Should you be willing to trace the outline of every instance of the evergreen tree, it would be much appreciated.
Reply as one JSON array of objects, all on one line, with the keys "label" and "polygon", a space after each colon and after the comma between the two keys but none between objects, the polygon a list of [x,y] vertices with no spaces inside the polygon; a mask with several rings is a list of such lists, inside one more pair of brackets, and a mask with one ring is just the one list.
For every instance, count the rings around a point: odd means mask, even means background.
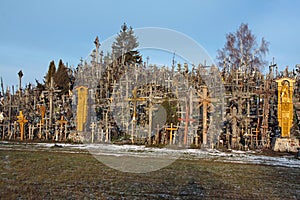
[{"label": "evergreen tree", "polygon": [[62,61],[61,59],[59,62],[58,68],[54,76],[54,81],[56,85],[61,91],[63,93],[64,93],[68,92],[69,89],[70,79],[67,68]]},{"label": "evergreen tree", "polygon": [[47,86],[49,87],[51,83],[51,79],[52,77],[54,78],[56,70],[55,62],[52,60],[49,65],[48,71],[45,77],[45,82],[46,86]]},{"label": "evergreen tree", "polygon": [[112,46],[113,52],[115,56],[115,59],[117,59],[119,63],[125,62],[123,63],[125,64],[142,63],[142,59],[140,55],[139,56],[139,51],[135,50],[138,46],[139,44],[132,28],[133,27],[128,28],[125,22],[121,27],[120,33],[118,35],[115,39],[115,41]]}]

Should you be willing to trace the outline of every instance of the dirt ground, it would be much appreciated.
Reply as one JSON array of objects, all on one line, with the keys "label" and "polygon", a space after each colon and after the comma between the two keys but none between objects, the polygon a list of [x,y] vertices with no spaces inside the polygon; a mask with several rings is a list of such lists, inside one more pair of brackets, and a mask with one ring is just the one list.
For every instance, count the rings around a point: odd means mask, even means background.
[{"label": "dirt ground", "polygon": [[26,151],[10,149],[0,150],[0,199],[300,199],[300,168],[295,168],[247,164],[227,163],[204,160],[178,160],[169,166],[157,171],[142,174],[128,173],[121,172],[108,167],[100,162],[87,152],[71,153],[60,151],[51,152],[39,151]]}]

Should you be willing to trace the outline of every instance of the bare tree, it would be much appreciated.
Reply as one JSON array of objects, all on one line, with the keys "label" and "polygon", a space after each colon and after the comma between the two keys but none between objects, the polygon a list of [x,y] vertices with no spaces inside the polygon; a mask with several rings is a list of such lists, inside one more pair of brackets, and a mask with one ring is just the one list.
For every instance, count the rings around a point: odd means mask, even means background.
[{"label": "bare tree", "polygon": [[[253,35],[247,24],[242,23],[239,28],[235,33],[230,33],[226,35],[226,43],[222,49],[218,50],[218,54],[217,58],[219,67],[223,68],[223,70],[229,71],[234,70],[238,68],[243,67],[248,71],[257,70],[262,71],[267,62],[265,59],[265,56],[268,52],[269,43],[262,37],[261,42],[258,46],[257,40],[255,35]],[[225,66],[224,63],[228,63]]]}]

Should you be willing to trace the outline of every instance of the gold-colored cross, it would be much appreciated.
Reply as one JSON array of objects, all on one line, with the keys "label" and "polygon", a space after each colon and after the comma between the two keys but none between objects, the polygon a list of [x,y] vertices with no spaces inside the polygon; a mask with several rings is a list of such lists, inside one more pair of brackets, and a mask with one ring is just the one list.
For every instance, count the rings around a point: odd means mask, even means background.
[{"label": "gold-colored cross", "polygon": [[19,113],[19,116],[17,116],[18,120],[17,121],[20,125],[20,140],[22,141],[24,138],[24,124],[28,122],[28,121],[23,114],[21,110]]},{"label": "gold-colored cross", "polygon": [[173,127],[173,123],[171,123],[171,126],[167,128],[165,128],[165,130],[169,130],[170,132],[170,145],[172,144],[172,140],[173,136],[172,138],[173,134],[173,131],[177,131],[179,129],[176,127],[177,128]]},{"label": "gold-colored cross", "polygon": [[129,101],[133,102],[133,107],[134,105],[133,112],[133,121],[137,121],[136,120],[137,115],[136,117],[136,112],[137,102],[140,101],[146,101],[146,98],[141,98],[137,97],[137,89],[136,86],[132,92],[133,97],[132,98],[128,98],[128,102]]}]

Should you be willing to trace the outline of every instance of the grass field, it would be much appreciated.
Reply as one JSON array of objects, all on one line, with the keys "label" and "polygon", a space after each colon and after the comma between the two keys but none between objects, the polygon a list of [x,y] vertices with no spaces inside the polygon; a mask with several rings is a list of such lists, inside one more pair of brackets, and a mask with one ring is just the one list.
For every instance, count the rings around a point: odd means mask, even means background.
[{"label": "grass field", "polygon": [[0,150],[0,171],[1,175],[0,182],[0,199],[300,199],[300,168],[293,168],[247,164],[241,164],[217,162],[199,159],[197,160],[177,160],[172,164],[160,170],[141,174],[121,172],[108,167],[97,160],[92,155],[85,151],[77,153],[69,153],[57,151],[26,151],[10,149]]}]

